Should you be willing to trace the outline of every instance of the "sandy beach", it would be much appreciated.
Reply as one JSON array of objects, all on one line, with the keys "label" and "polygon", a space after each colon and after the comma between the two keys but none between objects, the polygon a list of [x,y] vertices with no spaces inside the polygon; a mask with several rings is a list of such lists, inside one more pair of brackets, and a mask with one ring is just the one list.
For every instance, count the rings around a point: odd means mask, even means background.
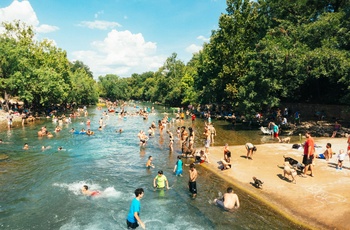
[{"label": "sandy beach", "polygon": [[[323,159],[315,159],[315,166],[314,177],[308,176],[304,178],[300,176],[296,176],[296,183],[291,182],[283,178],[283,164],[284,160],[283,155],[291,157],[302,163],[303,149],[292,149],[292,143],[278,143],[272,144],[256,145],[258,150],[253,154],[253,160],[249,160],[245,158],[246,153],[245,146],[229,146],[232,156],[233,167],[227,170],[221,171],[219,163],[223,157],[223,147],[210,147],[210,164],[206,163],[203,166],[243,190],[281,212],[281,214],[306,227],[312,229],[350,229],[350,222],[347,221],[350,216],[350,209],[348,205],[350,200],[350,162],[348,157],[345,158],[342,170],[336,170],[337,159],[337,155],[340,149],[347,150],[347,138],[315,138],[315,144],[321,148],[316,148],[317,154],[325,152],[326,143],[331,143],[333,152],[337,153],[328,162]],[[257,189],[251,184],[253,175],[264,182],[262,189]],[[304,137],[302,141],[306,141]]]}]

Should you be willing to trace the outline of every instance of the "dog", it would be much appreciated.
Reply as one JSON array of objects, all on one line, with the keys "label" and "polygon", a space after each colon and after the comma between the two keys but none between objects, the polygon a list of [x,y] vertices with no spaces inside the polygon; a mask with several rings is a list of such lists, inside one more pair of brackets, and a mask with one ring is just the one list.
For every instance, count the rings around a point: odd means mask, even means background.
[{"label": "dog", "polygon": [[291,181],[295,183],[296,183],[296,179],[295,178],[297,174],[296,170],[292,167],[288,161],[285,161],[284,164],[284,177],[285,179],[287,174],[288,176],[288,180],[290,175],[291,176],[293,180]]},{"label": "dog", "polygon": [[281,143],[290,143],[291,138],[290,137],[286,137],[281,139]]},{"label": "dog", "polygon": [[304,165],[300,163],[296,160],[290,157],[288,157],[284,155],[283,158],[284,156],[284,161],[287,162],[285,161],[289,162],[289,163],[292,167],[297,168],[297,169],[302,171],[304,169]]},{"label": "dog", "polygon": [[284,159],[285,162],[289,162],[290,165],[294,167],[296,167],[297,166],[299,162],[296,160],[290,157],[288,157],[285,155],[283,155]]},{"label": "dog", "polygon": [[255,177],[253,177],[253,181],[254,181],[253,185],[257,188],[262,188],[262,186],[264,182],[263,182],[257,178]]}]

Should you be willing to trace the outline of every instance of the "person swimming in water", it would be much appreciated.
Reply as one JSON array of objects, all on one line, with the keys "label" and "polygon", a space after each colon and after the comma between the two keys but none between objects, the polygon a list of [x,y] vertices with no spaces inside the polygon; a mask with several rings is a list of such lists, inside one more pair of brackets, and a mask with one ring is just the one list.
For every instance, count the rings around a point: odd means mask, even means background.
[{"label": "person swimming in water", "polygon": [[95,190],[93,191],[89,190],[89,187],[87,185],[83,185],[82,189],[81,190],[84,195],[89,196],[94,196],[102,194],[100,192],[100,191]]},{"label": "person swimming in water", "polygon": [[146,168],[150,169],[151,168],[155,168],[155,167],[152,162],[153,159],[151,155],[150,157],[149,155],[148,160],[146,164]]}]

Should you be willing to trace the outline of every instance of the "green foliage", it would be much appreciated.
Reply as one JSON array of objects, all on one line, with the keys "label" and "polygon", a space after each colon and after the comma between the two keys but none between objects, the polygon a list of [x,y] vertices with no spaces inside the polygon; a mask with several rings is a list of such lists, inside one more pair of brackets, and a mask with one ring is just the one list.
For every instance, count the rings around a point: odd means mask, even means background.
[{"label": "green foliage", "polygon": [[[33,29],[18,21],[11,23],[2,23],[5,29],[4,33],[0,35],[0,80],[1,84],[0,88],[3,95],[17,96],[26,103],[26,106],[38,109],[56,104],[62,104],[72,102],[80,104],[96,103],[98,97],[96,89],[96,85],[88,68],[80,62],[71,64],[67,58],[66,52],[56,47],[50,42],[46,40],[39,42],[34,40],[34,36]],[[78,68],[79,64],[82,68]]]}]

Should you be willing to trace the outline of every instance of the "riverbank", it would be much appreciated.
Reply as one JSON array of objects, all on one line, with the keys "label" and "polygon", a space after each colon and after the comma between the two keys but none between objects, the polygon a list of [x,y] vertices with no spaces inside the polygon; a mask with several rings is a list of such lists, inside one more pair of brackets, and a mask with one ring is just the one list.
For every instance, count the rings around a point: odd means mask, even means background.
[{"label": "riverbank", "polygon": [[[296,182],[295,184],[283,178],[283,163],[284,161],[283,154],[302,162],[303,149],[292,149],[292,144],[281,143],[271,144],[257,145],[257,152],[254,153],[253,160],[245,159],[246,151],[244,146],[229,146],[232,156],[233,168],[222,171],[218,168],[223,157],[223,147],[211,147],[209,156],[211,163],[202,165],[219,176],[255,197],[263,201],[286,217],[311,229],[350,229],[350,222],[347,221],[350,214],[350,210],[348,206],[350,199],[350,162],[348,157],[345,158],[342,170],[336,170],[337,158],[337,154],[328,162],[321,159],[315,159],[315,177],[307,176],[307,179],[296,175]],[[316,148],[317,153],[322,153],[325,149],[326,143],[332,143],[333,152],[338,153],[340,149],[346,150],[347,146],[347,138],[314,138],[317,145],[323,148]],[[263,189],[257,189],[251,184],[253,175],[263,181]]]}]

